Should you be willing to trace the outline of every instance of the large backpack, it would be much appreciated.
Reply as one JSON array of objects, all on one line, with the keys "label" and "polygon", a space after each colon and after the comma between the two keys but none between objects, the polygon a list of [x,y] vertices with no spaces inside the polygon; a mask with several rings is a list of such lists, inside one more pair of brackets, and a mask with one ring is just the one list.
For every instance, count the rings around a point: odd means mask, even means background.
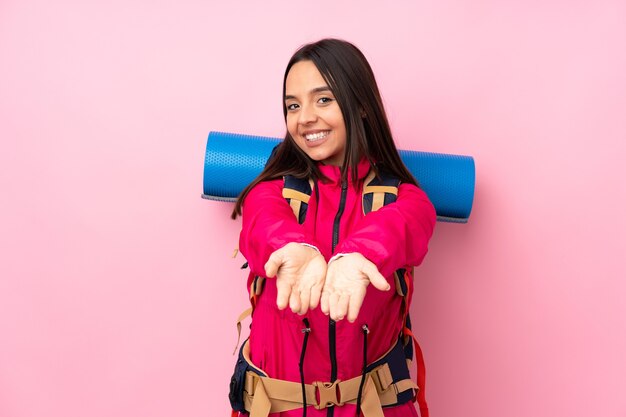
[{"label": "large backpack", "polygon": [[[421,417],[429,417],[425,396],[425,367],[422,351],[411,329],[411,323],[409,313],[409,305],[413,287],[413,266],[407,266],[394,271],[395,286],[397,294],[403,298],[402,309],[403,322],[402,339],[407,366],[410,368],[414,352],[416,357],[418,394],[412,399],[418,402]],[[370,171],[364,181],[362,196],[362,202],[363,214],[366,215],[396,201],[400,182],[398,178],[382,173],[377,177],[374,171]],[[300,225],[305,221],[311,195],[316,184],[310,179],[302,179],[291,176],[285,176],[282,194],[291,207]],[[251,275],[249,279],[251,308],[242,314],[237,322],[240,331],[241,320],[253,311],[257,300],[263,290],[265,278]]]}]

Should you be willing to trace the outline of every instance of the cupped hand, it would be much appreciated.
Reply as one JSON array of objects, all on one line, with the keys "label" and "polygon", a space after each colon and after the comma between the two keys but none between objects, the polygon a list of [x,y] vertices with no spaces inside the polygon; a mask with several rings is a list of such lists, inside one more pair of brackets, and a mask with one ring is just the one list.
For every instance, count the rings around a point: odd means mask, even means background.
[{"label": "cupped hand", "polygon": [[327,265],[325,259],[318,251],[311,247],[297,243],[292,242],[273,252],[265,266],[265,271],[268,278],[276,277],[277,297],[277,305],[280,310],[285,309],[288,304],[293,313],[304,314],[318,305],[327,270]]},{"label": "cupped hand", "polygon": [[376,288],[382,291],[388,291],[390,286],[385,278],[380,274],[376,265],[359,253],[351,253],[342,256],[329,263],[326,278],[321,297],[321,309],[326,314],[330,314],[331,319],[336,321],[341,320],[347,316],[348,322],[355,322],[365,297],[367,286],[371,283]]}]

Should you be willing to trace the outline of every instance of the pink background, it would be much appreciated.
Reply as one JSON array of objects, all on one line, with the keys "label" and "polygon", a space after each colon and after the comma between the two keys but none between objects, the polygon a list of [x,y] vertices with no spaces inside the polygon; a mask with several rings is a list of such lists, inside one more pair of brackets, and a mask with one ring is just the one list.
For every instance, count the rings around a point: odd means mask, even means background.
[{"label": "pink background", "polygon": [[626,416],[626,268],[624,203],[626,195],[626,4],[622,1],[532,1],[308,2],[214,2],[114,1],[110,2],[3,0],[0,4],[0,417],[228,416],[226,390],[234,362],[235,318],[246,306],[242,258],[232,259],[240,224],[228,218],[232,205],[201,200],[204,147],[209,130],[280,136],[284,133],[280,92],[283,68],[298,45],[327,36],[343,37],[357,44],[370,60],[377,75],[398,144],[401,148],[473,155],[477,165],[477,186],[473,214],[468,225],[438,224],[427,259],[418,272],[413,316],[428,364],[428,395],[433,417]]}]

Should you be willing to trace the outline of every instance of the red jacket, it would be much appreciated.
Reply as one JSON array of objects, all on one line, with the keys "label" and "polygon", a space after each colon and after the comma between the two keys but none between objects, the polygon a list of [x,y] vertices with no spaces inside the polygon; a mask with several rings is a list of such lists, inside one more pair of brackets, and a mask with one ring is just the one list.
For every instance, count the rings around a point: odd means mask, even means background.
[{"label": "red jacket", "polygon": [[[292,313],[289,308],[279,311],[276,305],[276,281],[269,278],[255,308],[250,336],[251,360],[271,377],[300,383],[298,364],[303,343],[303,317],[308,318],[311,327],[304,362],[305,382],[330,381],[332,356],[336,361],[337,379],[347,380],[361,374],[363,337],[361,327],[366,323],[369,328],[367,358],[370,363],[382,356],[396,342],[403,325],[401,314],[402,297],[396,295],[393,271],[407,265],[419,266],[427,252],[427,245],[433,231],[437,215],[425,192],[411,184],[400,184],[397,201],[364,216],[362,209],[362,184],[355,190],[351,177],[345,194],[345,207],[339,221],[339,240],[334,252],[332,251],[333,231],[342,193],[339,167],[320,165],[320,171],[332,181],[318,183],[319,197],[313,190],[305,222],[300,225],[288,203],[282,196],[283,180],[261,182],[251,190],[243,203],[243,223],[239,246],[254,275],[265,276],[264,266],[272,253],[290,242],[308,243],[317,247],[327,261],[336,253],[358,252],[374,263],[392,286],[390,291],[382,292],[370,285],[355,324],[343,319],[335,324],[334,332],[330,329],[329,317],[323,314],[319,307],[302,316]],[[417,416],[414,406],[409,402],[397,407],[384,408],[385,417]],[[354,416],[355,406],[350,404],[335,408],[334,417]],[[369,164],[364,160],[358,167],[359,179],[363,179],[369,171]],[[318,411],[309,406],[308,417],[327,416],[327,409]],[[284,417],[302,416],[302,409],[279,414]],[[335,353],[331,351],[333,337],[336,345]]]}]

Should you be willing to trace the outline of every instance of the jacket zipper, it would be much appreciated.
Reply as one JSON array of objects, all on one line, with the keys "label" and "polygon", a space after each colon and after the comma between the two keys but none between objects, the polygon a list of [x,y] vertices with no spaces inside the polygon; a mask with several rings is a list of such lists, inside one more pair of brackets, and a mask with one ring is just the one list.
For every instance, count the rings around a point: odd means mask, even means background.
[{"label": "jacket zipper", "polygon": [[[332,252],[334,253],[336,245],[339,243],[340,221],[344,211],[346,202],[348,185],[346,181],[342,181],[341,188],[341,195],[338,210],[335,219],[334,218],[332,241]],[[329,344],[331,367],[331,372],[330,381],[334,383],[337,378],[336,340],[336,322],[329,318]],[[327,413],[327,417],[334,417],[334,407],[329,407]]]}]

